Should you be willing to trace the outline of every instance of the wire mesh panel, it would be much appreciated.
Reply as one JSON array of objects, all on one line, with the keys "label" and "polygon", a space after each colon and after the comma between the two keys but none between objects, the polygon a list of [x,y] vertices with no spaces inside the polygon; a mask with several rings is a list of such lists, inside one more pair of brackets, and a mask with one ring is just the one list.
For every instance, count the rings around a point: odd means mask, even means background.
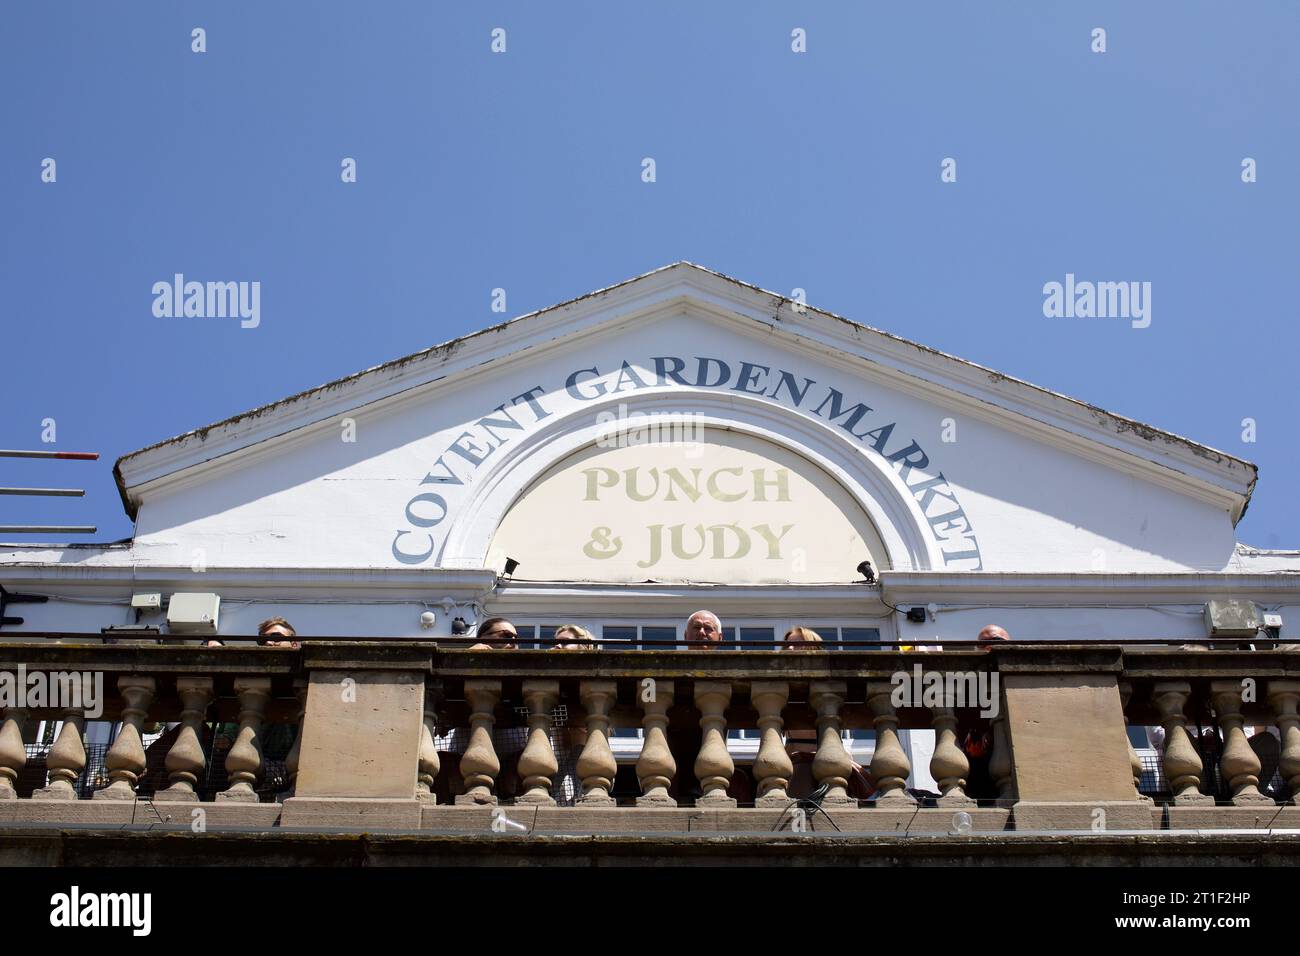
[{"label": "wire mesh panel", "polygon": [[[1194,726],[1188,726],[1188,735],[1202,763],[1200,792],[1214,797],[1217,803],[1231,803],[1232,791],[1222,772],[1223,743],[1218,728],[1208,725],[1201,730]],[[1265,738],[1269,736],[1266,732],[1250,739],[1250,744],[1261,764],[1259,788],[1261,793],[1284,803],[1288,798],[1288,789],[1279,769],[1278,748]],[[1173,796],[1164,770],[1162,750],[1158,747],[1151,750],[1137,749],[1142,768],[1138,791],[1160,802],[1168,802]]]},{"label": "wire mesh panel", "polygon": [[[20,798],[29,798],[34,791],[48,785],[48,753],[50,746],[45,743],[25,744],[26,762],[18,776],[16,787]],[[90,798],[94,791],[107,786],[110,781],[105,766],[105,758],[108,748],[106,744],[83,744],[86,752],[86,766],[73,784],[78,798]]]},{"label": "wire mesh panel", "polygon": [[[557,762],[558,770],[552,781],[551,794],[559,806],[573,806],[581,793],[581,787],[577,778],[576,763],[581,748],[574,745],[573,733],[568,726],[569,713],[567,704],[557,704],[551,713],[551,729],[549,740]],[[515,707],[515,713],[519,722],[524,724],[522,745],[526,745],[528,709],[524,707]]]},{"label": "wire mesh panel", "polygon": [[1139,792],[1157,801],[1167,801],[1171,796],[1164,770],[1161,755],[1157,752],[1138,752],[1142,767],[1142,772],[1139,783]]},{"label": "wire mesh panel", "polygon": [[[581,795],[581,788],[575,768],[585,739],[585,730],[569,727],[570,714],[568,704],[557,704],[551,713],[551,729],[549,740],[557,761],[558,770],[552,781],[551,794],[560,806],[572,806]],[[528,707],[509,704],[507,711],[513,718],[514,726],[495,726],[492,732],[493,747],[501,766],[496,786],[502,796],[515,796],[519,785],[516,769],[519,758],[526,746],[529,730],[527,725]],[[450,756],[445,759],[436,786],[449,788],[445,793],[439,791],[439,799],[444,800],[458,795],[463,784],[457,772],[451,772],[468,746],[470,731],[467,727],[456,727],[434,737],[435,750]]]},{"label": "wire mesh panel", "polygon": [[[297,723],[267,724],[262,734],[263,771],[256,788],[263,802],[272,802],[278,794],[288,789],[289,777],[285,759],[296,737]],[[201,800],[209,800],[229,786],[224,760],[234,742],[237,724],[223,724],[216,727],[207,724],[201,737],[205,755],[206,767],[196,789]],[[146,766],[136,785],[136,793],[142,797],[152,797],[169,786],[166,756],[179,733],[179,724],[170,730],[146,737]],[[110,780],[105,763],[110,744],[90,744],[83,741],[86,757],[85,767],[74,783],[78,798],[89,799],[96,791],[108,787]],[[34,791],[47,785],[49,744],[42,742],[25,745],[27,759],[15,785],[21,798],[29,798]]]},{"label": "wire mesh panel", "polygon": [[[289,776],[285,761],[299,730],[295,722],[265,724],[261,732],[262,771],[255,788],[261,802],[272,802],[289,787]],[[203,741],[207,766],[197,789],[201,800],[210,800],[231,785],[224,764],[238,733],[238,724],[226,723],[207,726],[209,736]],[[158,778],[158,788],[167,786],[165,773]]]}]

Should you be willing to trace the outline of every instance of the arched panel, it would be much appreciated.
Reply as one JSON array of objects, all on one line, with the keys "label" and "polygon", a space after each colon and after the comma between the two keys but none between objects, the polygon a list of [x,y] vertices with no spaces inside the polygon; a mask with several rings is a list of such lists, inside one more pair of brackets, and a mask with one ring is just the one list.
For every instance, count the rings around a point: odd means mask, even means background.
[{"label": "arched panel", "polygon": [[[587,519],[577,506],[586,503],[595,516],[601,500],[565,502],[564,497],[586,499],[588,480],[597,482],[596,495],[626,494],[628,469],[637,467],[635,495],[647,494],[653,482],[649,469],[658,466],[661,500],[672,486],[678,502],[659,501],[678,510],[635,509],[640,525],[634,534],[624,535],[623,547],[636,555],[633,565],[651,559],[651,526],[660,524],[661,559],[674,558],[671,526],[682,523],[680,551],[693,554],[705,538],[711,556],[718,547],[723,562],[742,545],[736,532],[710,530],[714,524],[748,524],[750,555],[771,553],[759,523],[778,536],[797,508],[780,519],[778,506],[797,503],[755,501],[740,507],[740,499],[716,502],[734,508],[705,515],[709,478],[718,468],[747,468],[752,485],[754,469],[767,469],[766,478],[778,482],[774,469],[787,468],[811,508],[807,520],[818,526],[819,535],[805,540],[805,563],[812,552],[814,566],[829,567],[828,536],[838,543],[837,569],[855,545],[864,553],[842,570],[834,571],[833,581],[853,581],[856,564],[869,555],[878,566],[922,571],[939,565],[941,557],[910,494],[891,468],[880,467],[862,450],[823,423],[762,400],[693,392],[684,413],[681,393],[616,398],[554,421],[509,447],[479,481],[470,502],[455,518],[439,554],[439,566],[450,568],[502,568],[505,544],[522,539],[508,513],[521,506],[519,526],[549,527],[567,521],[575,528]],[[645,457],[645,443],[605,449],[612,436],[640,427],[639,414],[646,414],[661,429],[703,429],[706,441],[721,441],[708,463],[682,456],[681,461]],[[782,580],[814,580],[795,568],[795,556],[782,547],[777,561],[784,562]],[[519,572],[520,579],[566,579],[535,565],[549,560],[538,556]],[[724,498],[739,492],[736,472],[719,472],[713,483]],[[542,488],[571,466],[573,485]],[[648,566],[638,567],[636,580],[669,580]],[[683,504],[697,488],[693,468],[700,468],[700,501]],[[608,468],[619,475],[619,492],[606,472],[582,473],[589,468]],[[629,457],[600,462],[598,452],[624,451]],[[608,521],[591,523],[586,532],[602,526],[620,534]],[[535,505],[524,505],[534,490],[540,492]],[[689,440],[677,452],[690,455]],[[771,504],[771,515],[754,508]],[[524,522],[535,507],[538,518]],[[664,474],[675,466],[680,477]],[[704,538],[694,530],[703,523]],[[702,575],[689,580],[714,580]]]},{"label": "arched panel", "polygon": [[579,450],[552,466],[522,493],[500,523],[488,553],[488,567],[502,567],[507,556],[520,562],[515,579],[616,582],[816,583],[853,581],[860,561],[870,559],[877,568],[888,567],[887,551],[868,515],[836,480],[807,458],[767,440],[728,429],[663,429],[652,427],[624,431]]}]

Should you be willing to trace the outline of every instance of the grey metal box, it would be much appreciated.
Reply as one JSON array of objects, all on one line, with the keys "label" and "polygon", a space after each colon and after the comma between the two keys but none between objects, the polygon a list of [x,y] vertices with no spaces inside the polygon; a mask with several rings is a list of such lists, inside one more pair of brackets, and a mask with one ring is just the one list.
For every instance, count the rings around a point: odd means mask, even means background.
[{"label": "grey metal box", "polygon": [[219,594],[204,592],[177,592],[171,596],[166,614],[170,632],[189,634],[217,634],[220,599]]},{"label": "grey metal box", "polygon": [[1255,637],[1260,625],[1259,611],[1254,602],[1243,600],[1211,600],[1205,604],[1205,618],[1207,635],[1211,637]]}]

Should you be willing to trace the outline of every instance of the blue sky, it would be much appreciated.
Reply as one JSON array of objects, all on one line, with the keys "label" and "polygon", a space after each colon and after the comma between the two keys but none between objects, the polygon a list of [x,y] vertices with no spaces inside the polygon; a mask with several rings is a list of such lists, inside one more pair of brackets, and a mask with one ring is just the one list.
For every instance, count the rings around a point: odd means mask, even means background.
[{"label": "blue sky", "polygon": [[[70,0],[0,5],[0,304],[3,323],[0,447],[40,447],[41,420],[55,418],[59,449],[100,451],[95,465],[0,461],[0,485],[84,485],[85,500],[0,499],[0,523],[98,524],[102,541],[130,535],[110,471],[119,454],[495,322],[490,290],[505,287],[512,317],[684,258],[776,291],[806,288],[809,302],[1257,462],[1261,481],[1237,537],[1260,547],[1300,547],[1300,426],[1296,422],[1296,238],[1300,220],[1300,4],[1278,2],[1012,3],[494,3],[205,0]],[[1152,324],[1044,317],[1042,285],[1069,272],[1081,279],[1152,282]],[[261,281],[261,324],[153,316],[152,284],[179,272],[196,279]],[[342,157],[357,159],[358,182],[340,182]],[[957,159],[957,183],[940,183],[942,158]],[[207,53],[191,53],[192,28],[207,30]],[[1242,158],[1257,160],[1258,182],[1241,182]],[[40,182],[43,158],[57,160],[57,183]],[[1092,28],[1107,30],[1105,54],[1090,52]],[[793,28],[807,30],[807,53],[791,52]],[[494,27],[506,29],[506,53],[489,51]],[[642,158],[656,160],[657,182],[641,182]],[[1257,442],[1241,441],[1245,417],[1257,421]]]}]

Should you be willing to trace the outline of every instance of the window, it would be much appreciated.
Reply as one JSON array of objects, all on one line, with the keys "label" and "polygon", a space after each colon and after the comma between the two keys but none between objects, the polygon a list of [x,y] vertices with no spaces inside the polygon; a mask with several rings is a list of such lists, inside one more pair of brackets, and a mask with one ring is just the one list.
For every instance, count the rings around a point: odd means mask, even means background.
[{"label": "window", "polygon": [[[841,628],[841,642],[880,642],[880,628],[872,627],[864,627],[851,626]],[[856,650],[881,650],[879,646],[871,647],[856,646],[849,649]]]},{"label": "window", "polygon": [[[744,641],[757,641],[774,642],[777,638],[774,627],[761,627],[741,626],[739,640]],[[772,650],[775,646],[750,645],[742,647],[745,650]]]},{"label": "window", "polygon": [[[642,626],[641,631],[642,642],[676,642],[678,638],[677,628],[670,626]],[[668,643],[662,644],[648,643],[643,645],[646,649],[671,650],[673,645]]]},{"label": "window", "polygon": [[605,625],[601,630],[602,641],[615,642],[602,645],[603,649],[640,649],[638,629],[636,625],[625,626],[621,625]]}]

